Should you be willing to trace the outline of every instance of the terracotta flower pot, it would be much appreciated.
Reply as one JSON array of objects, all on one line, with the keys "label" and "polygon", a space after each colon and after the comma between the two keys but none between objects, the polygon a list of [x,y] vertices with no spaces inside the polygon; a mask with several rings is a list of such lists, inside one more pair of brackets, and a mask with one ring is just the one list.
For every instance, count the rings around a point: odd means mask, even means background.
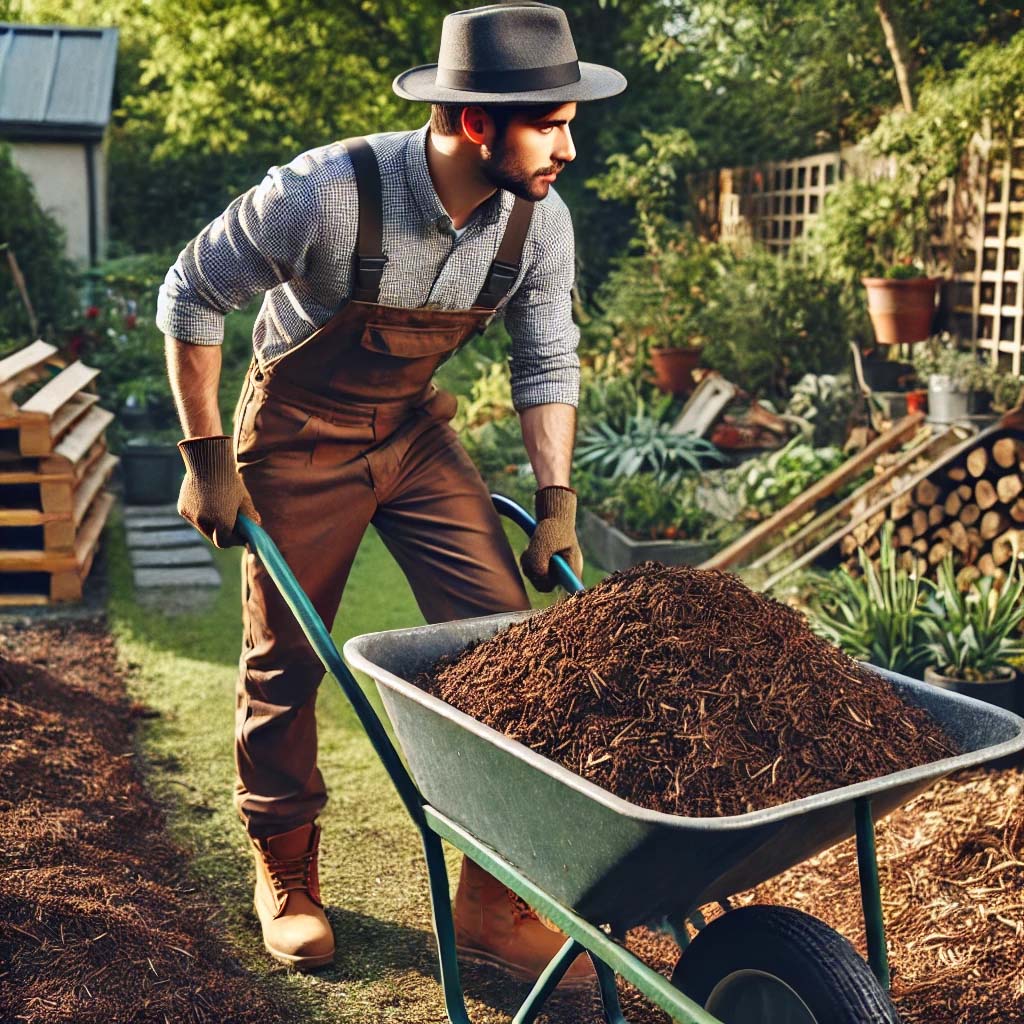
[{"label": "terracotta flower pot", "polygon": [[655,374],[655,385],[663,392],[678,395],[687,395],[692,392],[695,386],[693,371],[697,365],[701,352],[698,347],[676,348],[651,347],[650,352],[651,364]]},{"label": "terracotta flower pot", "polygon": [[908,414],[916,412],[926,413],[928,409],[928,389],[915,389],[906,393],[907,410]]},{"label": "terracotta flower pot", "polygon": [[907,279],[861,278],[867,292],[868,310],[878,344],[886,345],[919,342],[927,339],[932,333],[932,325],[935,314],[935,299],[937,288],[942,279],[924,277]]}]

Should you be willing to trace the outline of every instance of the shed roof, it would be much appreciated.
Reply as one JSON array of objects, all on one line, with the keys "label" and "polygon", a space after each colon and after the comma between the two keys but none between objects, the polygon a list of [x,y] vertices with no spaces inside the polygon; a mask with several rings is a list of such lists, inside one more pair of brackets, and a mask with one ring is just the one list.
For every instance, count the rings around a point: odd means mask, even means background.
[{"label": "shed roof", "polygon": [[0,135],[9,139],[46,139],[50,140],[101,139],[110,117],[118,38],[117,29],[22,25],[0,22]]}]

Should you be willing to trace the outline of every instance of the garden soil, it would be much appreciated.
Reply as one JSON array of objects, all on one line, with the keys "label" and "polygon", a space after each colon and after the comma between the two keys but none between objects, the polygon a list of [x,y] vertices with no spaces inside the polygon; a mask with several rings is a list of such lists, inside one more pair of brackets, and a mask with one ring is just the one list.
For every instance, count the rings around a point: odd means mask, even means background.
[{"label": "garden soil", "polygon": [[801,612],[751,590],[734,574],[647,562],[611,575],[598,584],[441,661],[415,681],[459,709],[617,795],[649,809],[690,816],[721,816],[745,813],[934,761],[958,751],[927,712],[906,704],[887,681],[812,632]]},{"label": "garden soil", "polygon": [[146,711],[128,703],[112,639],[98,621],[3,630],[0,652],[0,1022],[100,1024],[222,1022],[272,1024],[286,1019],[260,990],[259,981],[234,961],[215,919],[215,912],[185,880],[183,853],[168,840],[161,813],[143,788],[132,747],[133,719]]}]

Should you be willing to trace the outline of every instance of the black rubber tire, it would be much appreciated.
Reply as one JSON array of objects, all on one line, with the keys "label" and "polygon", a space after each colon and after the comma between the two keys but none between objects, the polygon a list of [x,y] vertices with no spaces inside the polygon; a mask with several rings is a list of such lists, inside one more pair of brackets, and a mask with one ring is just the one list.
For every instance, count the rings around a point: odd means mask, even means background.
[{"label": "black rubber tire", "polygon": [[[679,958],[671,982],[703,1008],[717,985],[734,972],[746,970],[768,973],[784,982],[800,997],[820,1024],[899,1024],[900,1019],[888,995],[865,962],[843,936],[815,917],[785,906],[751,906],[734,909],[703,928]],[[728,1021],[724,1024],[749,1024],[745,1021]]]}]

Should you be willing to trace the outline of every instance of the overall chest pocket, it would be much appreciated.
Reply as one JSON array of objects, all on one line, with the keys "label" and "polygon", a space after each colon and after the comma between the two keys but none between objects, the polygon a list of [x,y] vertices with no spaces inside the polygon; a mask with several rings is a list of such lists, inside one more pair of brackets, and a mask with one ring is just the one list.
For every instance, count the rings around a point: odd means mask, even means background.
[{"label": "overall chest pocket", "polygon": [[458,347],[465,333],[465,329],[458,327],[428,327],[366,323],[360,341],[361,347],[372,352],[404,359],[413,359],[432,356],[439,356]]}]

